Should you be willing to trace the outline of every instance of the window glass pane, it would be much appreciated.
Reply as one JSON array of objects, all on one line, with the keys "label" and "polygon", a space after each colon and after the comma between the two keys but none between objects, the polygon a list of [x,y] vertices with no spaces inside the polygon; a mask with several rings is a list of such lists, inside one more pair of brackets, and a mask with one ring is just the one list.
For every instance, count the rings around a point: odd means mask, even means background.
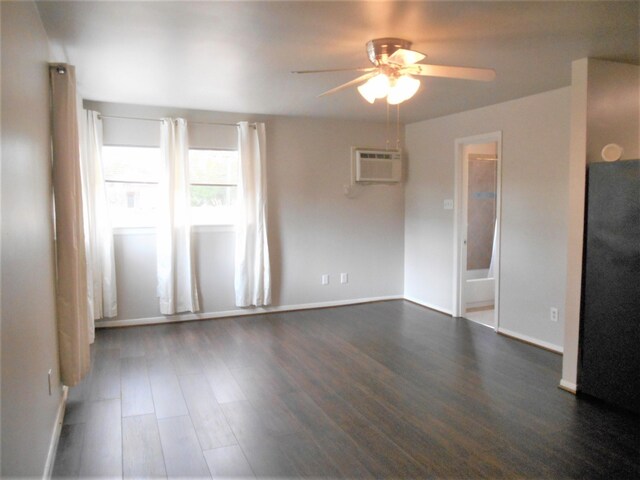
[{"label": "window glass pane", "polygon": [[[103,146],[103,157],[107,194],[111,219],[113,227],[136,227],[155,226],[157,221],[158,187],[161,159],[159,148],[114,146]],[[198,185],[191,185],[191,222],[196,225],[235,224],[235,207],[238,171],[238,160],[236,151],[192,149],[189,155],[191,183],[202,184],[225,184],[230,186]]]},{"label": "window glass pane", "polygon": [[160,149],[155,147],[103,146],[102,151],[104,174],[109,213],[113,227],[136,227],[155,226],[156,221],[158,198],[158,184],[152,182],[158,182],[161,164]]},{"label": "window glass pane", "polygon": [[151,147],[103,146],[102,151],[104,174],[105,180],[120,181],[154,182],[158,182],[161,163],[160,153],[160,149]]},{"label": "window glass pane", "polygon": [[158,193],[158,184],[152,184],[129,183],[111,182],[106,182],[106,190],[109,212],[113,227],[140,227],[155,226],[157,217]]},{"label": "window glass pane", "polygon": [[237,151],[211,150],[191,149],[189,152],[189,158],[190,162],[189,166],[190,182],[198,184],[237,184],[238,172],[238,164]]},{"label": "window glass pane", "polygon": [[235,223],[235,209],[236,203],[237,187],[233,186],[191,186],[191,218],[192,224],[199,225],[229,225]]}]

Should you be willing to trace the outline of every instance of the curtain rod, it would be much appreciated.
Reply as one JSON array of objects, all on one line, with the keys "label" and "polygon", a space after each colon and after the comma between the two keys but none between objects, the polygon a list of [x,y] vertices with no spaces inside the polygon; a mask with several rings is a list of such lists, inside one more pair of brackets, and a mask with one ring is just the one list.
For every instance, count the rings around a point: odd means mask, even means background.
[{"label": "curtain rod", "polygon": [[[107,115],[99,114],[99,118],[105,118],[120,119],[133,120],[150,121],[161,122],[163,119],[155,118],[135,117],[131,117],[111,115]],[[191,122],[187,121],[187,123],[192,124],[207,125],[220,126],[224,126],[239,127],[239,123],[231,123],[209,122]],[[249,123],[249,125],[255,127],[255,123]]]}]

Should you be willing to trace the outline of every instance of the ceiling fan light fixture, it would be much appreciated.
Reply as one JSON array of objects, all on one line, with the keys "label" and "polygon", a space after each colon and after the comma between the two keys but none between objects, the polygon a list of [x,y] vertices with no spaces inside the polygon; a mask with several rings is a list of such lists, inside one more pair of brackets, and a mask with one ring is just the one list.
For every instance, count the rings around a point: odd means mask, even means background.
[{"label": "ceiling fan light fixture", "polygon": [[412,50],[410,41],[403,39],[389,37],[373,39],[367,42],[367,53],[373,67],[365,67],[346,69],[342,68],[325,70],[308,70],[296,71],[291,73],[316,73],[352,70],[366,73],[350,81],[333,88],[319,95],[320,97],[334,93],[359,84],[365,82],[357,87],[359,92],[366,101],[372,104],[378,99],[387,98],[387,104],[396,105],[412,98],[420,87],[420,81],[411,75],[420,76],[451,78],[480,81],[493,81],[496,75],[494,70],[489,68],[462,67],[454,66],[422,64],[418,62],[426,58],[425,54]]},{"label": "ceiling fan light fixture", "polygon": [[420,81],[409,75],[403,75],[396,79],[393,85],[389,89],[387,97],[387,102],[392,105],[397,105],[409,99],[415,95],[420,86]]},{"label": "ceiling fan light fixture", "polygon": [[372,104],[375,102],[376,98],[370,91],[369,87],[368,82],[367,82],[362,85],[357,87],[357,90],[366,101]]},{"label": "ceiling fan light fixture", "polygon": [[370,79],[365,83],[357,88],[359,92],[368,102],[373,104],[376,99],[384,98],[390,90],[390,82],[388,76],[384,74],[378,74]]}]

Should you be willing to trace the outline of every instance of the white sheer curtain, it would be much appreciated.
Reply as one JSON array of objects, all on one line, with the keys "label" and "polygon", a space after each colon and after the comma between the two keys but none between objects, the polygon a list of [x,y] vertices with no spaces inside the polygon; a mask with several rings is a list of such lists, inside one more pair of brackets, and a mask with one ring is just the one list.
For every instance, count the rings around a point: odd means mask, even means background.
[{"label": "white sheer curtain", "polygon": [[94,319],[117,316],[117,302],[113,234],[108,210],[102,163],[102,122],[97,111],[82,110],[80,116],[80,126],[82,181],[84,208],[84,225],[87,265],[89,324],[89,331],[92,342],[94,338]]},{"label": "white sheer curtain", "polygon": [[236,305],[242,307],[270,305],[271,301],[270,265],[267,232],[266,205],[267,201],[266,180],[266,158],[265,127],[263,123],[251,124],[239,122],[239,156],[240,162],[238,188],[238,218],[236,226],[235,259],[235,287]]},{"label": "white sheer curtain", "polygon": [[497,218],[494,223],[494,229],[492,247],[492,251],[489,269],[488,268],[487,278],[493,278],[495,274],[495,270],[497,258],[497,237],[498,233]]},{"label": "white sheer curtain", "polygon": [[194,312],[199,310],[199,305],[192,253],[190,221],[189,217],[190,201],[188,158],[187,122],[183,119],[164,118],[161,123],[161,141],[162,169],[159,187],[160,200],[159,217],[157,228],[157,291],[161,313],[166,315],[187,311]]},{"label": "white sheer curtain", "polygon": [[81,179],[80,144],[78,130],[78,115],[76,91],[75,68],[70,65],[51,65],[50,70],[52,131],[52,172],[55,207],[55,217],[57,293],[57,318],[60,366],[62,382],[68,386],[75,386],[84,376],[90,368],[86,264]]}]

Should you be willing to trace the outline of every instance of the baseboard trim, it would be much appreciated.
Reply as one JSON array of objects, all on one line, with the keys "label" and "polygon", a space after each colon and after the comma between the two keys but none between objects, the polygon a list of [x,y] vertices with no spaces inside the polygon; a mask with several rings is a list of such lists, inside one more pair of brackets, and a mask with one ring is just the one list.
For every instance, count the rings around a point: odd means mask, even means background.
[{"label": "baseboard trim", "polygon": [[[393,300],[404,300],[448,316],[452,316],[452,310],[420,300],[412,296],[394,295],[312,303],[240,309],[215,312],[194,313],[131,319],[111,320],[104,320],[96,321],[95,328],[104,328],[134,326],[150,325],[233,317],[248,316],[282,312],[287,312],[311,309],[327,308]],[[564,349],[560,346],[499,327],[497,333],[562,355]],[[571,384],[567,384],[567,388],[571,388]]]},{"label": "baseboard trim", "polygon": [[467,302],[466,304],[467,310],[468,312],[471,307],[471,309],[475,308],[492,307],[494,306],[494,301],[492,298],[491,300],[475,302]]},{"label": "baseboard trim", "polygon": [[65,412],[68,393],[68,386],[62,386],[62,393],[51,438],[43,475],[43,480],[47,480],[51,478],[56,456],[58,443],[60,438],[63,421]]},{"label": "baseboard trim", "polygon": [[420,300],[414,297],[408,296],[404,296],[404,299],[410,302],[435,311],[439,313],[442,313],[447,315],[452,316],[452,311],[443,307]]},{"label": "baseboard trim", "polygon": [[559,388],[575,395],[577,392],[577,384],[561,379],[559,384],[558,386]]},{"label": "baseboard trim", "polygon": [[401,300],[405,298],[401,295],[384,296],[313,303],[263,307],[248,309],[242,309],[214,312],[194,313],[132,319],[110,320],[100,320],[95,323],[96,328],[103,328],[148,325],[212,319],[220,318],[259,315],[271,313],[286,312],[311,309],[327,308],[393,300]]},{"label": "baseboard trim", "polygon": [[563,352],[563,347],[531,337],[499,327],[497,331],[500,334],[532,345],[538,347],[551,351],[555,353],[562,354]]}]

